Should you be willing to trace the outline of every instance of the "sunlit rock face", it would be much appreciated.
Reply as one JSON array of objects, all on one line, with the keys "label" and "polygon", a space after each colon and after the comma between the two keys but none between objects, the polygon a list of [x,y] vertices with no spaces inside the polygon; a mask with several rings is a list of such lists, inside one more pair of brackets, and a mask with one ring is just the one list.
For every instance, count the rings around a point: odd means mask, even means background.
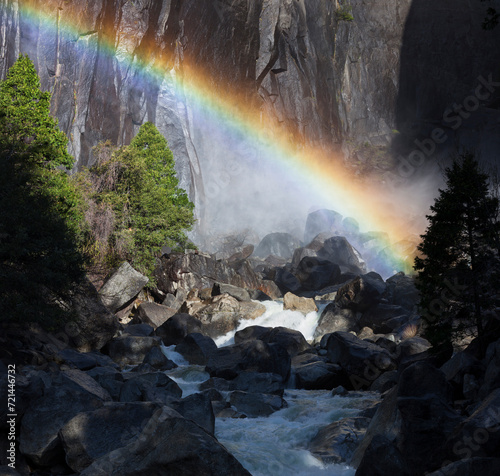
[{"label": "sunlit rock face", "polygon": [[[4,74],[20,52],[28,53],[36,65],[44,88],[53,92],[53,111],[70,139],[70,150],[81,166],[92,162],[92,147],[99,141],[108,139],[117,144],[127,144],[144,121],[152,119],[167,138],[176,158],[182,185],[193,194],[201,182],[199,162],[205,163],[211,143],[192,122],[189,94],[184,97],[174,85],[190,65],[202,66],[216,90],[236,87],[248,99],[292,131],[300,133],[305,141],[323,146],[341,145],[343,139],[356,136],[360,139],[387,135],[393,125],[398,75],[398,57],[404,21],[410,1],[352,2],[356,22],[336,21],[336,2],[276,0],[198,2],[193,0],[166,0],[66,2],[47,0],[26,1],[2,0],[0,73]],[[164,77],[154,77],[131,66],[129,58],[164,65]]]}]

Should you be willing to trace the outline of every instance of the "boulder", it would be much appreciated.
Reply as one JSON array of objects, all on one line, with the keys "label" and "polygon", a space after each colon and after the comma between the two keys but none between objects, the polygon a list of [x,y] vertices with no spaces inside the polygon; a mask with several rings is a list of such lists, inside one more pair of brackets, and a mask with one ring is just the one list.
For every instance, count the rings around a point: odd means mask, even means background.
[{"label": "boulder", "polygon": [[281,298],[284,296],[275,282],[271,280],[263,279],[260,284],[259,289],[261,291],[272,300],[276,300]]},{"label": "boulder", "polygon": [[283,303],[283,310],[296,310],[305,314],[312,312],[316,312],[318,309],[313,299],[307,298],[299,297],[288,291],[284,296]]},{"label": "boulder", "polygon": [[302,289],[302,285],[296,276],[289,271],[291,270],[284,268],[278,268],[275,275],[274,280],[280,291],[280,293],[285,293],[289,292],[296,293]]},{"label": "boulder", "polygon": [[251,300],[249,292],[245,289],[235,286],[229,284],[219,283],[215,283],[212,288],[211,296],[217,296],[223,294],[227,294],[235,298],[239,301],[249,301]]},{"label": "boulder", "polygon": [[114,401],[118,401],[122,386],[124,382],[123,375],[114,368],[112,367],[96,367],[86,372],[91,377],[103,388],[109,393],[111,397]]},{"label": "boulder", "polygon": [[410,317],[409,312],[402,307],[398,305],[383,303],[379,303],[369,307],[363,312],[359,321],[359,325],[362,327],[369,327],[376,333],[385,334],[393,332],[409,321]]},{"label": "boulder", "polygon": [[231,405],[236,408],[237,411],[251,418],[264,417],[268,416],[277,411],[287,406],[285,401],[280,395],[263,394],[243,392],[238,390],[231,393],[230,400]]},{"label": "boulder", "polygon": [[194,312],[194,316],[202,322],[202,332],[210,337],[215,338],[226,334],[236,329],[242,319],[255,319],[264,313],[266,309],[264,305],[251,301],[240,302],[227,294],[223,294],[212,297],[210,304],[202,306],[198,310]]},{"label": "boulder", "polygon": [[334,332],[329,337],[327,343],[327,353],[328,361],[335,364],[338,364],[348,373],[351,384],[354,389],[368,388],[383,372],[395,369],[394,363],[388,351],[377,345],[360,339],[351,333],[343,332]]},{"label": "boulder", "polygon": [[122,386],[119,398],[119,402],[132,402],[143,401],[156,402],[160,404],[167,404],[182,397],[182,391],[175,381],[162,372],[155,372],[136,375],[132,375]]},{"label": "boulder", "polygon": [[453,461],[455,460],[473,457],[497,457],[500,444],[500,388],[493,391],[486,399],[482,401],[477,409],[454,429],[445,445],[447,450],[447,458]]},{"label": "boulder", "polygon": [[89,370],[97,366],[105,366],[118,367],[109,356],[96,352],[92,352],[82,353],[70,348],[66,348],[57,353],[58,357],[62,359],[67,365],[80,370]]},{"label": "boulder", "polygon": [[251,393],[273,394],[283,396],[285,384],[284,380],[282,376],[274,373],[262,373],[249,371],[245,371],[240,373],[235,379],[231,381],[231,389],[235,390],[239,390]]},{"label": "boulder", "polygon": [[325,209],[320,209],[308,214],[306,221],[304,236],[304,240],[307,244],[319,234],[323,232],[334,232],[339,231],[342,227],[343,216],[336,211]]},{"label": "boulder", "polygon": [[235,345],[245,341],[253,340],[257,339],[261,340],[265,340],[265,336],[269,333],[272,328],[261,326],[253,326],[249,326],[235,333],[234,339]]},{"label": "boulder", "polygon": [[406,276],[403,272],[399,272],[386,280],[386,290],[384,291],[383,298],[387,300],[391,304],[400,306],[410,312],[414,311],[420,299],[419,293],[415,286],[414,280],[412,277]]},{"label": "boulder", "polygon": [[99,459],[81,473],[81,476],[134,476],[140,474],[148,474],[155,475],[166,474],[173,475],[204,474],[242,476],[250,475],[234,457],[212,436],[193,422],[184,418],[174,410],[167,407],[162,408],[155,413],[137,439],[127,445],[108,454]]},{"label": "boulder", "polygon": [[398,386],[397,406],[401,416],[401,432],[397,438],[397,445],[412,474],[420,474],[437,469],[445,458],[445,450],[443,444],[462,419],[452,407],[452,389],[442,372],[426,361],[420,361],[412,364],[402,371]]},{"label": "boulder", "polygon": [[162,351],[159,346],[154,346],[156,347],[151,348],[147,354],[146,354],[142,363],[148,365],[154,369],[162,371],[170,370],[178,366],[172,361],[168,359]]},{"label": "boulder", "polygon": [[366,264],[357,250],[349,243],[345,237],[339,236],[324,237],[326,238],[318,249],[318,246],[323,238],[322,235],[318,235],[306,248],[317,249],[316,257],[335,263],[339,266],[342,273],[348,272],[360,275],[366,272]]},{"label": "boulder", "polygon": [[192,333],[187,335],[181,343],[177,344],[175,351],[182,355],[190,364],[199,365],[206,365],[209,358],[212,353],[217,350],[217,346],[214,341],[210,337],[202,335],[201,333]]},{"label": "boulder", "polygon": [[351,309],[357,312],[362,312],[378,304],[385,289],[385,282],[375,273],[369,274],[358,277],[347,283],[338,290],[335,301],[339,307]]},{"label": "boulder", "polygon": [[123,335],[142,337],[149,337],[154,335],[154,329],[151,325],[140,323],[142,324],[130,324],[123,326],[122,336]]},{"label": "boulder", "polygon": [[134,269],[128,262],[124,262],[110,277],[104,284],[99,291],[99,295],[103,303],[111,312],[115,312],[130,301],[134,299],[144,287],[148,283],[149,279]]},{"label": "boulder", "polygon": [[187,296],[187,294],[184,290],[180,289],[174,294],[170,293],[166,294],[162,302],[162,305],[166,306],[178,312]]},{"label": "boulder", "polygon": [[60,430],[59,435],[65,451],[67,464],[74,471],[81,472],[99,458],[134,441],[140,434],[156,410],[160,408],[159,404],[148,402],[120,403],[107,403],[97,410],[79,413],[65,424]]},{"label": "boulder", "polygon": [[285,380],[287,379],[290,371],[290,357],[287,351],[279,345],[275,344],[268,344],[260,340],[253,340],[243,342],[239,344],[218,348],[210,357],[205,370],[213,377],[221,377],[227,379],[235,379],[242,371],[249,371],[265,373],[275,373],[281,376]]},{"label": "boulder", "polygon": [[254,255],[258,257],[265,258],[270,255],[281,257],[287,260],[292,258],[294,250],[301,245],[300,241],[288,233],[272,233],[265,236],[254,251]]},{"label": "boulder", "polygon": [[100,351],[108,341],[114,336],[118,329],[118,321],[103,303],[94,286],[86,279],[73,290],[68,305],[72,309],[74,316],[74,320],[66,324],[63,332],[57,334],[68,344],[82,352],[89,352],[95,350]]},{"label": "boulder", "polygon": [[19,443],[19,451],[38,466],[47,466],[62,460],[63,452],[61,441],[58,435],[59,430],[70,420],[79,413],[94,410],[103,406],[106,401],[111,401],[110,395],[89,376],[79,370],[63,371],[51,382],[51,386],[45,390],[44,394],[33,402],[31,406],[27,409],[21,421]]},{"label": "boulder", "polygon": [[169,406],[179,413],[185,418],[191,420],[210,434],[214,436],[215,426],[215,417],[211,402],[210,394],[206,393],[196,393],[182,399],[170,402]]},{"label": "boulder", "polygon": [[473,457],[450,463],[445,466],[443,466],[438,470],[427,474],[427,476],[446,476],[450,475],[457,476],[469,476],[473,475],[490,476],[497,476],[500,472],[500,458],[489,458]]},{"label": "boulder", "polygon": [[314,390],[330,390],[339,386],[349,386],[348,381],[349,383],[348,377],[344,370],[338,365],[325,362],[321,360],[300,365],[292,366],[295,377],[295,387],[299,389]]},{"label": "boulder", "polygon": [[269,330],[269,332],[262,336],[261,339],[270,344],[277,344],[284,348],[291,357],[301,352],[311,349],[311,347],[300,332],[295,330],[282,327],[276,327]]},{"label": "boulder", "polygon": [[[500,387],[500,340],[498,340],[490,344],[487,348],[486,354],[483,363],[486,369],[484,375],[484,379],[480,389],[479,390],[479,397],[484,398],[494,390]],[[477,375],[477,372],[468,372]]]},{"label": "boulder", "polygon": [[125,335],[114,338],[107,345],[107,351],[112,360],[121,366],[138,364],[142,363],[147,353],[154,347],[160,345],[160,339],[157,337],[145,337],[129,336]]},{"label": "boulder", "polygon": [[337,284],[341,274],[340,266],[333,262],[315,257],[304,257],[300,261],[294,274],[298,279],[304,289],[309,291],[314,290],[320,290],[331,285]]},{"label": "boulder", "polygon": [[160,337],[165,345],[168,346],[179,344],[188,334],[195,333],[200,333],[202,329],[202,324],[200,320],[188,314],[182,313],[174,315],[163,324],[155,330],[156,336]]},{"label": "boulder", "polygon": [[321,314],[317,327],[314,333],[314,338],[320,338],[326,334],[338,331],[350,332],[351,331],[356,331],[360,329],[356,312],[350,309],[343,309],[333,302],[326,306]]},{"label": "boulder", "polygon": [[176,310],[163,305],[152,302],[144,302],[139,305],[137,311],[137,315],[141,322],[147,324],[151,326],[155,329],[160,326],[164,323],[171,317],[176,314]]},{"label": "boulder", "polygon": [[389,474],[401,476],[409,476],[411,473],[401,453],[392,441],[382,435],[375,435],[366,449],[359,466],[356,472],[356,476],[385,476]]},{"label": "boulder", "polygon": [[415,336],[400,342],[397,348],[397,357],[399,362],[402,362],[406,360],[410,357],[416,355],[426,352],[432,347],[429,341],[428,341],[422,337]]},{"label": "boulder", "polygon": [[326,464],[337,464],[349,461],[359,444],[363,438],[369,423],[371,419],[364,417],[343,418],[320,429],[310,442],[308,446],[309,451]]},{"label": "boulder", "polygon": [[229,263],[225,260],[217,260],[206,254],[198,252],[190,252],[188,253],[173,253],[168,256],[163,256],[155,271],[155,275],[158,289],[165,294],[172,293],[177,293],[181,291],[188,293],[191,289],[201,289],[211,287],[216,283],[230,284],[241,288],[258,289],[260,282],[258,275],[253,270],[247,260],[243,260]]}]

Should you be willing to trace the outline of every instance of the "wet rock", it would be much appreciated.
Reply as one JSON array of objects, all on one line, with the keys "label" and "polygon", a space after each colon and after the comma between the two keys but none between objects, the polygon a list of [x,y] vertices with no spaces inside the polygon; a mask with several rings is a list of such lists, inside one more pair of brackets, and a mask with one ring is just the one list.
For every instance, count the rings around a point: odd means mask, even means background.
[{"label": "wet rock", "polygon": [[137,311],[137,315],[141,322],[147,324],[151,326],[155,329],[163,324],[171,317],[176,314],[176,310],[163,305],[158,304],[153,302],[144,302],[139,305]]},{"label": "wet rock", "polygon": [[251,393],[240,391],[233,391],[230,396],[230,404],[235,407],[238,412],[242,413],[251,418],[264,417],[268,416],[277,411],[287,406],[285,401],[280,395],[275,395],[255,393]]},{"label": "wet rock", "polygon": [[103,303],[110,311],[114,312],[136,297],[148,282],[148,278],[135,270],[128,262],[124,262],[118,269],[105,283],[99,291],[99,295]]},{"label": "wet rock", "polygon": [[337,464],[349,461],[359,444],[363,438],[369,423],[371,419],[364,417],[355,417],[353,418],[344,418],[320,429],[308,445],[309,450],[326,464]]},{"label": "wet rock", "polygon": [[250,475],[234,457],[227,452],[223,446],[218,443],[216,439],[192,421],[184,418],[174,410],[166,407],[155,413],[137,439],[126,446],[104,456],[96,461],[80,474],[84,476],[130,476],[140,474],[229,474],[236,476]]},{"label": "wet rock", "polygon": [[154,328],[147,324],[129,324],[123,327],[122,335],[126,335],[140,337],[149,337],[154,335]]},{"label": "wet rock", "polygon": [[261,326],[253,326],[249,326],[241,330],[236,332],[234,337],[235,345],[245,341],[253,340],[257,339],[264,340],[266,336],[272,328],[268,327]]},{"label": "wet rock", "polygon": [[277,344],[284,348],[291,357],[301,352],[311,349],[311,347],[300,332],[295,330],[282,327],[276,327],[269,330],[269,332],[261,337],[264,342],[271,344]]},{"label": "wet rock", "polygon": [[80,413],[67,422],[61,429],[59,433],[66,455],[66,461],[72,470],[80,472],[89,466],[96,460],[112,451],[122,447],[137,439],[156,410],[160,408],[159,404],[148,402],[120,403],[107,403],[102,407],[93,411]]},{"label": "wet rock", "polygon": [[162,339],[163,343],[167,346],[178,344],[190,333],[200,333],[202,330],[202,324],[200,320],[188,314],[182,313],[174,315],[161,326],[156,329],[155,334]]},{"label": "wet rock", "polygon": [[190,364],[201,365],[206,365],[209,358],[212,353],[217,350],[217,346],[211,338],[198,333],[192,333],[187,335],[181,343],[177,344],[175,351],[181,354]]},{"label": "wet rock", "polygon": [[299,297],[290,292],[287,292],[284,297],[283,302],[283,309],[286,310],[299,311],[305,314],[312,312],[316,312],[318,309],[313,299],[307,298]]}]

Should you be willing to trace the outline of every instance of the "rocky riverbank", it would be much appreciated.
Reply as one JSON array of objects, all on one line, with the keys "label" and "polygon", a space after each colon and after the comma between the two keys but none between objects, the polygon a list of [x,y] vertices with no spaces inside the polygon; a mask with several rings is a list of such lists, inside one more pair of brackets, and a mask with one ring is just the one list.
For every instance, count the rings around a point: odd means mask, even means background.
[{"label": "rocky riverbank", "polygon": [[[146,292],[147,279],[124,262],[98,291],[89,284],[75,291],[70,307],[75,311],[75,321],[51,334],[34,325],[4,325],[0,343],[1,388],[11,388],[10,369],[15,369],[15,406],[1,405],[2,474],[80,474],[84,475],[191,474],[250,474],[215,437],[216,419],[265,417],[287,406],[285,389],[329,390],[332,396],[373,392],[380,396],[354,416],[319,426],[307,449],[324,463],[346,463],[358,469],[355,475],[498,474],[500,438],[500,324],[495,315],[490,317],[487,343],[470,340],[452,356],[432,355],[429,343],[419,335],[418,298],[412,279],[401,272],[385,280],[375,272],[367,272],[366,263],[345,237],[321,233],[302,248],[283,234],[270,235],[256,248],[246,246],[223,258],[198,251],[164,254],[156,270],[156,285]],[[265,313],[267,300],[282,300],[284,308],[308,315],[322,308],[314,334],[308,341],[299,331],[281,326],[249,325]],[[178,365],[168,357],[167,346],[208,374],[196,392],[186,396],[169,373]],[[229,333],[234,336],[229,344],[217,346],[216,341]],[[14,414],[15,439],[10,439],[9,414]],[[9,453],[9,441],[14,441],[15,453]]]}]

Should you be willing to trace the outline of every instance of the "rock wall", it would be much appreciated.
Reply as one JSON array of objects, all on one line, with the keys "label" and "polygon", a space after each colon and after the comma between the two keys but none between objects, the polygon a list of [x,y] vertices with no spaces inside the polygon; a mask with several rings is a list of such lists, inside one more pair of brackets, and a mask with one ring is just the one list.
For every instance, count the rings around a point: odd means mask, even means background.
[{"label": "rock wall", "polygon": [[[52,109],[70,140],[69,150],[77,158],[77,168],[92,163],[92,147],[103,140],[126,145],[145,121],[154,121],[174,152],[181,185],[198,205],[206,194],[209,173],[223,162],[213,151],[216,138],[210,127],[200,127],[189,92],[182,89],[182,77],[189,74],[188,65],[198,65],[204,72],[214,93],[237,89],[245,100],[262,111],[262,117],[272,117],[299,142],[329,150],[344,151],[348,161],[358,144],[389,147],[394,139],[393,130],[401,128],[414,135],[415,123],[425,132],[442,118],[443,109],[452,101],[459,101],[476,86],[478,74],[497,74],[488,65],[498,61],[498,41],[500,30],[486,33],[479,28],[486,7],[480,2],[446,0],[438,6],[428,0],[350,0],[354,21],[340,21],[337,15],[338,0],[215,0],[208,2],[189,0],[90,0],[86,2],[50,0],[0,0],[0,74],[2,78],[20,52],[29,54],[37,66],[44,89],[52,91]],[[162,65],[161,74],[149,74],[158,63]]]}]

